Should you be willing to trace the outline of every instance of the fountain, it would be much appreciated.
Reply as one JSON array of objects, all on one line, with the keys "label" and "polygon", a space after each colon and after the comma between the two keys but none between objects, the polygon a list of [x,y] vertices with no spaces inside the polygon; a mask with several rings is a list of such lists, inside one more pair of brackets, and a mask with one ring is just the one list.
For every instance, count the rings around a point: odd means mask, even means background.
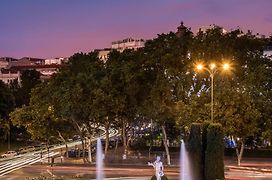
[{"label": "fountain", "polygon": [[182,139],[181,143],[180,154],[180,162],[179,160],[180,166],[180,180],[191,180],[192,176],[190,170],[190,165],[188,155],[188,153],[186,149],[184,141]]},{"label": "fountain", "polygon": [[103,164],[103,160],[104,158],[101,140],[100,138],[97,138],[96,156],[96,179],[98,180],[102,180],[104,179]]}]

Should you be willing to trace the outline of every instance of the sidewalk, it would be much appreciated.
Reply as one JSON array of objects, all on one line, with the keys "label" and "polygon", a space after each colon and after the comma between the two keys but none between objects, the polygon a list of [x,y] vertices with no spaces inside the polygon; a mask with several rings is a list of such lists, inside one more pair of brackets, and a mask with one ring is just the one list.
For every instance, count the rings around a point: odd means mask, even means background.
[{"label": "sidewalk", "polygon": [[237,170],[254,172],[267,173],[272,174],[272,167],[270,168],[262,168],[261,166],[259,167],[253,166],[255,167],[253,167],[249,165],[244,165],[242,166],[226,166],[224,167],[228,170]]}]

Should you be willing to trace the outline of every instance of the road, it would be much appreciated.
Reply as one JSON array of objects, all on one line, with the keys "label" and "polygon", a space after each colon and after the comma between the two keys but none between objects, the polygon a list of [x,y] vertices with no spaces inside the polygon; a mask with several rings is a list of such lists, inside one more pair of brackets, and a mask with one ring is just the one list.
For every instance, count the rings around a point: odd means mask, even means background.
[{"label": "road", "polygon": [[[36,151],[30,152],[13,157],[0,159],[0,177],[2,177],[8,174],[21,168],[29,166],[38,162],[41,162],[46,159],[55,156],[61,153],[56,151],[62,148],[65,148],[65,144],[63,145],[54,145],[53,147],[49,148],[49,152],[45,149],[41,151]],[[76,141],[68,143],[68,147],[73,147],[77,145],[81,145],[81,141]],[[109,136],[112,137],[117,135],[118,133],[119,132],[113,129],[109,129]],[[103,128],[99,128],[104,131],[103,132],[100,136],[101,139],[105,139],[105,129]],[[95,137],[92,141],[96,141]]]}]

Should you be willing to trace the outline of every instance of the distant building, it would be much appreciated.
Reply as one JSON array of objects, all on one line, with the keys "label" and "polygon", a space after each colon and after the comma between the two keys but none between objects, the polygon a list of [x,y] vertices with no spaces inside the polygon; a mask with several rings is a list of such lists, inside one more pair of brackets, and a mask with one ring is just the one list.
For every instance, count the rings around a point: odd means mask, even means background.
[{"label": "distant building", "polygon": [[68,58],[65,58],[61,57],[59,58],[53,58],[45,59],[44,62],[45,65],[54,64],[63,64],[67,62],[68,60]]},{"label": "distant building", "polygon": [[187,28],[188,27],[184,26],[183,20],[180,25],[180,26],[177,27],[177,29],[176,36],[179,37],[183,36],[187,30]]},{"label": "distant building", "polygon": [[[214,24],[213,25],[205,26],[203,26],[199,28],[199,32],[202,32],[200,31],[205,32],[208,30],[220,27],[221,26],[218,26]],[[222,33],[225,34],[228,32],[226,29],[222,28]]]},{"label": "distant building", "polygon": [[0,69],[3,68],[7,68],[11,62],[15,62],[19,60],[9,57],[1,57],[0,60]]},{"label": "distant building", "polygon": [[19,59],[19,60],[11,58],[0,58],[0,78],[4,83],[9,84],[15,81],[16,81],[20,84],[21,78],[20,80],[21,73],[25,70],[35,70],[39,72],[40,72],[41,77],[41,81],[49,79],[52,75],[58,72],[59,70],[68,59],[69,58],[61,58],[43,59],[27,57],[26,57]]},{"label": "distant building", "polygon": [[15,70],[4,69],[0,69],[0,80],[7,84],[11,84],[13,82],[17,81],[19,84],[21,80],[20,79],[20,72]]},{"label": "distant building", "polygon": [[108,60],[109,56],[109,54],[113,49],[119,51],[119,52],[123,52],[126,49],[139,50],[137,49],[143,48],[145,44],[145,40],[141,39],[125,38],[127,39],[112,42],[111,44],[111,48],[98,49],[94,50],[99,53],[98,54],[99,59],[105,62]]},{"label": "distant building", "polygon": [[106,62],[108,60],[109,54],[110,53],[112,49],[108,48],[104,48],[106,49],[96,49],[95,51],[99,52],[98,53],[98,57],[101,61]]},{"label": "distant building", "polygon": [[6,60],[1,58],[0,61],[0,69],[3,68],[7,68],[9,64],[7,60],[6,62]]},{"label": "distant building", "polygon": [[272,60],[272,46],[268,46],[267,49],[266,47],[263,53],[264,55],[268,57]]},{"label": "distant building", "polygon": [[143,48],[145,44],[145,40],[141,39],[125,38],[127,39],[112,42],[111,48],[114,49],[118,50],[118,51],[122,52],[126,49],[131,49],[136,50],[140,48]]},{"label": "distant building", "polygon": [[21,72],[25,70],[35,70],[39,72],[40,72],[41,75],[47,76],[51,76],[56,73],[58,72],[58,70],[64,65],[55,64],[51,64],[49,65],[34,65],[18,66],[14,66],[9,69],[10,70],[14,72],[18,71]]},{"label": "distant building", "polygon": [[24,57],[22,58],[14,61],[10,61],[8,67],[9,68],[15,66],[25,66],[36,65],[40,65],[44,64],[44,59],[35,58],[29,57]]}]

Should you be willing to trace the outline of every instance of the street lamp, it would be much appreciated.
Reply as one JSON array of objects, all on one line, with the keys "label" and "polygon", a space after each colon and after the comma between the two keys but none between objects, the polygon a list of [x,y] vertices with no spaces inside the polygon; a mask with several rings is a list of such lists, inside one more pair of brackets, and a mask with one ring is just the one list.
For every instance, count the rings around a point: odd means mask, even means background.
[{"label": "street lamp", "polygon": [[[201,64],[197,64],[196,67],[197,70],[200,71],[204,69],[205,70],[210,74],[211,82],[211,120],[213,123],[213,100],[214,92],[213,94],[214,88],[213,86],[214,82],[214,77],[215,73],[219,70],[220,67],[217,67],[215,63],[211,63],[208,67],[206,67]],[[228,63],[224,63],[221,68],[225,71],[229,70],[230,69],[230,65]]]}]

